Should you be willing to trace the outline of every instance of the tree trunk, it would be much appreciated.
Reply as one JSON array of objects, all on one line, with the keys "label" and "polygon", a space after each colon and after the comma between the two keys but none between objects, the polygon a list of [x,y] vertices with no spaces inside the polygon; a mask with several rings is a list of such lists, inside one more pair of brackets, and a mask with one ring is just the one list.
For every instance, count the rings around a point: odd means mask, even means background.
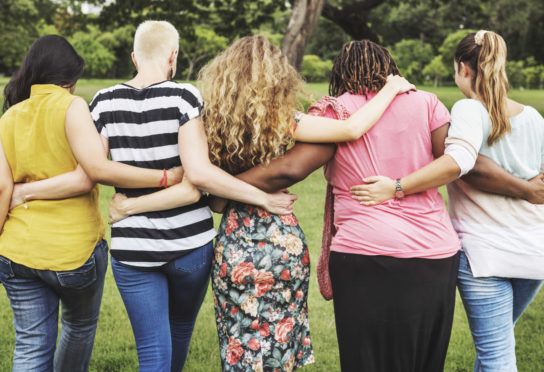
[{"label": "tree trunk", "polygon": [[295,68],[299,69],[302,63],[304,53],[306,46],[314,31],[324,6],[325,0],[295,0],[293,7],[293,11],[284,37],[282,43],[282,51],[287,57],[289,61]]},{"label": "tree trunk", "polygon": [[189,65],[186,74],[186,80],[191,80],[193,74],[194,68],[195,63],[194,62],[192,59],[188,59],[188,63]]}]

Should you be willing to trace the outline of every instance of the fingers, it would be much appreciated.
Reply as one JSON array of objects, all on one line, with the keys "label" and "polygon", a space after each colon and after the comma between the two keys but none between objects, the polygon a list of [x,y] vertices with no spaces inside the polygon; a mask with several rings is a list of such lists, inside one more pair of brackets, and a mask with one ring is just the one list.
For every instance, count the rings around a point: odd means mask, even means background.
[{"label": "fingers", "polygon": [[350,190],[351,192],[360,191],[369,191],[370,189],[369,185],[355,185],[357,186],[352,186]]},{"label": "fingers", "polygon": [[364,178],[363,177],[363,182],[367,183],[375,183],[381,180],[383,178],[380,176],[372,176]]},{"label": "fingers", "polygon": [[352,196],[363,197],[371,196],[372,194],[370,191],[366,190],[353,190],[352,188],[351,193]]}]

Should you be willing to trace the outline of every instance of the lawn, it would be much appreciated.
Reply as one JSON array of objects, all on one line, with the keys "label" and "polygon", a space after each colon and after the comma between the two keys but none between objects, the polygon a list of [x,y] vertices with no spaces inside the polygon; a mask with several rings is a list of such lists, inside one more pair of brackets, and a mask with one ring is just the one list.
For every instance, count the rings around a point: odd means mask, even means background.
[{"label": "lawn", "polygon": [[[325,183],[321,171],[317,171],[300,184],[293,187],[292,191],[300,196],[295,209],[307,236],[313,262],[309,301],[311,328],[317,363],[304,369],[306,371],[338,371],[339,367],[332,304],[323,300],[319,293],[315,276],[315,266],[320,247]],[[110,271],[108,273],[100,319],[91,367],[92,371],[137,371],[137,362],[134,341],[126,313]],[[544,364],[544,295],[542,292],[517,325],[517,341],[518,363],[520,371],[541,371]],[[209,292],[198,319],[186,368],[188,372],[198,371],[211,372],[220,370],[216,333],[214,321],[212,296]],[[452,337],[446,365],[446,371],[470,371],[474,354],[472,343],[462,304],[458,298]],[[0,371],[9,371],[13,345],[13,330],[11,313],[5,293],[0,293]],[[544,115],[544,91],[514,91],[512,97],[535,107]],[[113,83],[112,81],[81,81],[76,92],[89,100],[98,89]],[[462,95],[454,88],[447,88],[428,88],[439,96],[449,108]],[[328,87],[324,84],[310,84],[309,89],[316,98],[326,93]],[[103,212],[112,192],[112,188],[102,188],[101,200]],[[1,86],[6,80],[0,80]]]}]

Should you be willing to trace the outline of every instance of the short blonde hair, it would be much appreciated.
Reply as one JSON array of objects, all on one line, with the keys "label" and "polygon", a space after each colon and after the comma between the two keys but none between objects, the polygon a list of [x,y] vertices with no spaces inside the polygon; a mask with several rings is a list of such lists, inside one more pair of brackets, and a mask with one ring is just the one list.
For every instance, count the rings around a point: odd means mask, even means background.
[{"label": "short blonde hair", "polygon": [[135,33],[133,50],[137,58],[148,60],[167,58],[173,50],[178,50],[179,46],[179,34],[175,27],[170,23],[166,21],[160,21],[148,20],[150,21],[145,21],[139,25]]}]

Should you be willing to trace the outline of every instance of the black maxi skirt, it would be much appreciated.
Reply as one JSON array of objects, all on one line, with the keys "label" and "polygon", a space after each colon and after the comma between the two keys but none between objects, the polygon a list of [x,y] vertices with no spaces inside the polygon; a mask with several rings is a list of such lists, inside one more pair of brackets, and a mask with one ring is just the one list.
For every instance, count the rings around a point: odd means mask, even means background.
[{"label": "black maxi skirt", "polygon": [[459,253],[444,259],[403,259],[384,256],[369,256],[331,252],[329,265],[334,297],[334,309],[342,372],[443,372],[451,332],[455,303],[456,280],[459,263]]}]

